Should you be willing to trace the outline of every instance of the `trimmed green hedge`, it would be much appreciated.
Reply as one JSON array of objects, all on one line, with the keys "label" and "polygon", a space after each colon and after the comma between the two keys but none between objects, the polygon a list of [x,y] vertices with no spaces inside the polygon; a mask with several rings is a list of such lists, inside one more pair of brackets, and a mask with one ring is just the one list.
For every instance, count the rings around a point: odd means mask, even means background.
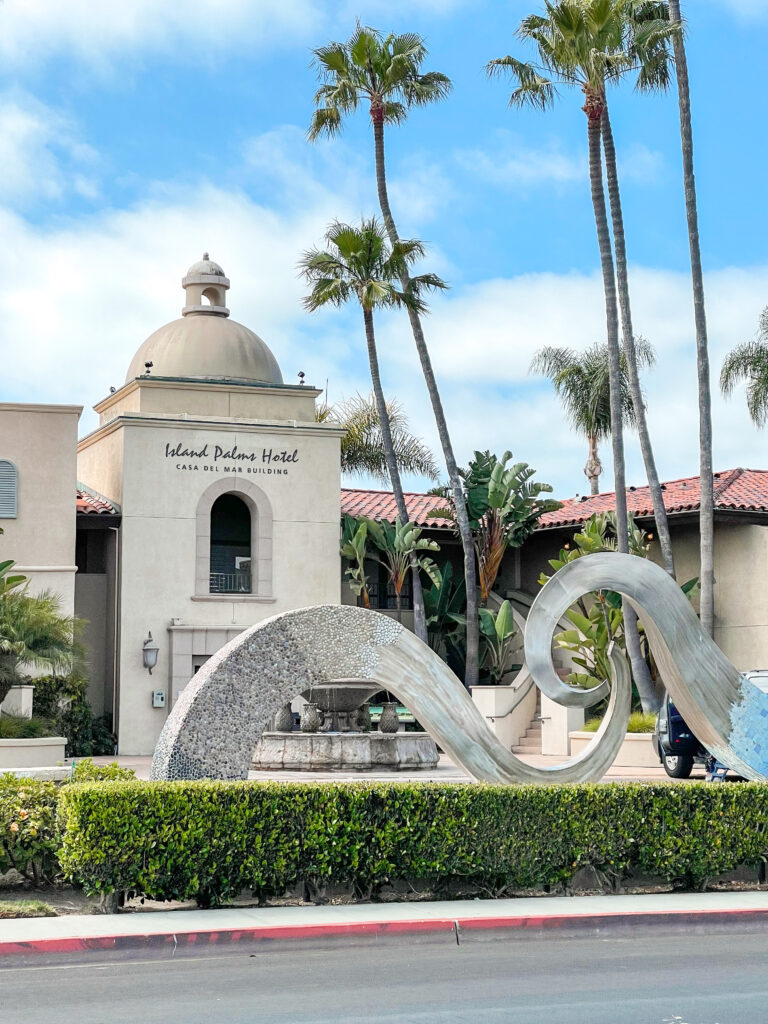
[{"label": "trimmed green hedge", "polygon": [[592,866],[611,884],[631,875],[655,875],[688,889],[744,864],[755,865],[768,855],[768,784],[704,785],[586,785],[554,787],[423,784],[185,783],[112,782],[63,787],[60,794],[61,865],[91,893],[133,892],[157,899],[195,899],[203,906],[219,904],[248,889],[265,898],[299,884],[349,886],[362,895],[388,883],[416,880],[438,893],[455,884],[488,895],[546,885],[567,884],[581,867]]}]

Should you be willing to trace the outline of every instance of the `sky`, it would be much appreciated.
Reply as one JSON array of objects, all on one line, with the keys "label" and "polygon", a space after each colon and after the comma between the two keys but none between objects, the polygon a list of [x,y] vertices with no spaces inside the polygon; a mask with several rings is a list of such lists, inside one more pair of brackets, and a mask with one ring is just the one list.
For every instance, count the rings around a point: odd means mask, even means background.
[{"label": "sky", "polygon": [[[439,273],[451,287],[434,300],[424,327],[460,465],[476,450],[512,451],[563,497],[586,492],[586,443],[570,431],[549,383],[527,373],[533,353],[547,343],[580,348],[604,339],[604,306],[587,171],[586,126],[579,94],[563,91],[555,109],[544,114],[510,109],[507,82],[486,78],[486,61],[507,54],[532,56],[513,35],[521,17],[540,8],[537,0],[217,0],[122,0],[119,5],[80,0],[6,0],[0,7],[0,218],[4,273],[0,273],[0,401],[83,404],[82,435],[97,426],[92,406],[123,381],[133,353],[153,330],[181,314],[183,272],[207,250],[233,282],[228,296],[232,316],[257,332],[274,351],[288,383],[301,371],[333,401],[369,388],[362,319],[356,308],[305,313],[296,265],[303,250],[320,243],[329,221],[377,214],[370,121],[362,107],[338,138],[311,144],[305,139],[316,84],[311,49],[351,35],[356,19],[387,32],[417,31],[430,48],[425,67],[450,75],[454,90],[444,102],[413,112],[404,126],[387,130],[387,160],[392,208],[402,236],[422,238],[429,248],[422,269]],[[765,199],[768,0],[687,0],[688,36],[700,224],[712,361],[715,468],[768,468],[765,437],[749,421],[742,390],[726,402],[716,386],[722,359],[734,345],[752,338],[768,295],[768,210]],[[695,351],[676,95],[639,97],[628,82],[609,96],[620,167],[635,329],[655,346],[658,362],[644,377],[650,426],[662,479],[696,474],[699,465]],[[384,385],[406,408],[413,429],[438,450],[436,433],[406,316],[387,312],[376,320]],[[644,476],[637,439],[627,436],[628,482],[641,484]],[[603,446],[604,490],[612,487],[609,446]]]}]

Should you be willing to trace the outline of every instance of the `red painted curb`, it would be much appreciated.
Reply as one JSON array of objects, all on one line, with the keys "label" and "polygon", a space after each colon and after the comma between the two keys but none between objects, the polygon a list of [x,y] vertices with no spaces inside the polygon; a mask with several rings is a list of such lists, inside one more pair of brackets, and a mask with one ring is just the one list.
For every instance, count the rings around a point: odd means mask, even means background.
[{"label": "red painted curb", "polygon": [[144,948],[182,947],[332,937],[415,934],[420,933],[452,933],[460,935],[462,931],[538,930],[565,928],[589,929],[607,925],[643,925],[673,920],[677,923],[709,924],[731,918],[768,921],[768,908],[744,909],[730,910],[674,910],[654,912],[639,911],[592,914],[588,915],[524,916],[423,919],[398,921],[339,923],[261,927],[224,930],[216,929],[185,932],[149,932],[141,934],[51,938],[20,941],[0,941],[0,956],[31,954],[48,954]]}]

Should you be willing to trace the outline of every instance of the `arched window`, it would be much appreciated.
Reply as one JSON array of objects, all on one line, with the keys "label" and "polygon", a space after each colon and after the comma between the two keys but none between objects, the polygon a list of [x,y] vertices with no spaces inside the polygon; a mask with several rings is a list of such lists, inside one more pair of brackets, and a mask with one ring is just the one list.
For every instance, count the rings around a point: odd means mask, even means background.
[{"label": "arched window", "polygon": [[18,475],[16,465],[8,460],[0,459],[0,519],[11,519],[17,517],[18,509]]},{"label": "arched window", "polygon": [[210,593],[252,593],[251,557],[251,513],[246,503],[234,493],[225,493],[217,498],[212,505],[210,516]]},{"label": "arched window", "polygon": [[[272,580],[273,512],[268,497],[260,487],[248,479],[232,479],[228,474],[209,485],[202,493],[197,506],[196,523],[195,600],[239,600],[273,601]],[[219,578],[219,572],[230,579]]]}]

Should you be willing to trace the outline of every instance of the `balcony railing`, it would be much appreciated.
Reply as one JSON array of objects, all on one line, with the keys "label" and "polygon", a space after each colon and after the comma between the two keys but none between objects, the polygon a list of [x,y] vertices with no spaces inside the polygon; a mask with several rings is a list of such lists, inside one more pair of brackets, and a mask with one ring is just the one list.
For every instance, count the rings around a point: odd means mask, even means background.
[{"label": "balcony railing", "polygon": [[251,593],[251,573],[237,572],[226,573],[212,572],[210,575],[210,594],[224,594]]}]

